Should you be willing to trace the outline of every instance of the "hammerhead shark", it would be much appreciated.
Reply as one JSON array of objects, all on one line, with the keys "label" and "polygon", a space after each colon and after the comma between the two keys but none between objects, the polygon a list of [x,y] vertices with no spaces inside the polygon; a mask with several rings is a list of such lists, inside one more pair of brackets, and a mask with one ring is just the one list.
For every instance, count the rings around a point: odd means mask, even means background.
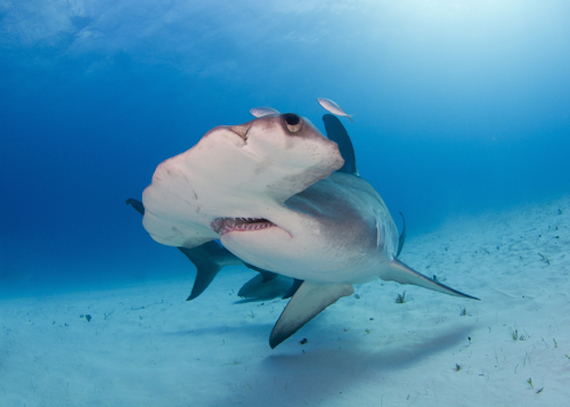
[{"label": "hammerhead shark", "polygon": [[[353,285],[366,283],[376,279],[416,285],[446,294],[477,300],[413,270],[398,259],[405,233],[399,239],[396,226],[383,200],[371,185],[359,176],[350,139],[341,123],[331,115],[325,115],[324,120],[329,138],[324,137],[308,120],[293,113],[264,115],[241,125],[216,127],[208,132],[190,149],[161,163],[153,175],[152,182],[144,191],[139,212],[143,213],[143,226],[155,241],[200,255],[202,249],[218,246],[228,262],[238,261],[255,270],[273,273],[292,278],[298,282],[291,299],[271,332],[269,343],[273,349],[332,303],[354,292]],[[223,247],[219,246],[214,240],[219,240]]]},{"label": "hammerhead shark", "polygon": [[[239,290],[238,295],[243,298],[240,302],[262,301],[279,297],[286,299],[291,297],[302,282],[302,280],[294,279],[265,270],[243,262],[229,251],[215,242],[211,241],[191,249],[183,247],[177,247],[196,267],[196,275],[193,287],[187,301],[191,301],[203,293],[221,269],[226,266],[245,266],[260,273],[252,278]],[[344,165],[338,171],[357,174],[355,152],[349,136],[339,119],[330,114],[325,114],[323,118],[327,137],[337,143],[342,156],[345,161]],[[260,117],[271,114],[280,114],[276,109],[265,107],[251,108],[250,113],[256,117]],[[399,242],[397,256],[399,256],[404,246],[406,234],[406,224],[404,216],[400,211],[403,223],[403,228],[399,238]],[[130,197],[126,202],[142,215],[144,215],[144,208],[142,203]]]}]

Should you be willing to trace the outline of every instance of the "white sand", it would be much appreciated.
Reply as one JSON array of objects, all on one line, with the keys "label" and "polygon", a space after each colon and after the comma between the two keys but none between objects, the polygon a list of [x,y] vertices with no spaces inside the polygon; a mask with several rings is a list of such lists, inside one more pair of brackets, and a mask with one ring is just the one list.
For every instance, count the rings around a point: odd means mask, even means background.
[{"label": "white sand", "polygon": [[[448,285],[481,298],[481,302],[460,299],[409,286],[378,282],[356,287],[357,296],[341,299],[275,350],[268,347],[268,336],[286,301],[234,305],[238,288],[254,274],[248,271],[224,270],[203,295],[193,302],[184,302],[191,289],[191,281],[158,282],[119,289],[0,301],[0,406],[7,406],[305,406],[563,406],[570,400],[570,198],[564,198],[548,204],[534,205],[468,220],[455,219],[439,230],[415,238],[411,230],[401,259],[424,274],[435,274]],[[397,305],[394,298],[405,290],[407,303]],[[524,337],[513,340],[514,330]],[[88,314],[92,317],[90,322],[79,316]]]}]

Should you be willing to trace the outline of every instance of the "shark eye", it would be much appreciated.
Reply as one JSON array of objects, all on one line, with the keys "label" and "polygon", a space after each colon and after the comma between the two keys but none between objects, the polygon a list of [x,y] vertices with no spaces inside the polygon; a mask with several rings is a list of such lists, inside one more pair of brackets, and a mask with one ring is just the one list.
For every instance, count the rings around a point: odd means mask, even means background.
[{"label": "shark eye", "polygon": [[302,121],[300,117],[297,115],[292,113],[288,113],[283,115],[283,118],[286,126],[289,131],[289,132],[293,133],[297,132],[301,129],[302,125]]}]

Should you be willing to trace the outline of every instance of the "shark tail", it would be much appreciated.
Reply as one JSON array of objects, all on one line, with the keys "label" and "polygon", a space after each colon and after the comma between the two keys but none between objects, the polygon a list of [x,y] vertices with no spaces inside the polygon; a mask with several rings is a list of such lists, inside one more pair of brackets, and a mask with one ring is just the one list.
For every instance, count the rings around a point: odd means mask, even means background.
[{"label": "shark tail", "polygon": [[387,281],[394,281],[403,284],[408,284],[420,286],[431,290],[450,295],[455,296],[477,300],[481,299],[466,294],[447,286],[417,272],[397,259],[394,259],[391,263],[387,271],[383,272],[380,276],[381,279]]},{"label": "shark tail", "polygon": [[335,302],[341,297],[351,295],[354,291],[353,285],[347,284],[326,284],[309,281],[304,281],[293,296],[278,320],[271,333],[269,341],[271,348],[275,348],[279,344],[299,330],[303,326],[327,307]]}]

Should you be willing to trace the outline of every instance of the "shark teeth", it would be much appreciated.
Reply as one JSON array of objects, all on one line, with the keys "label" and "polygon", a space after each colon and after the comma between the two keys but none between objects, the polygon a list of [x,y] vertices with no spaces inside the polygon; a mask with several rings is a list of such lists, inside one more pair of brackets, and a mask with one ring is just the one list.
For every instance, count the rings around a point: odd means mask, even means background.
[{"label": "shark teeth", "polygon": [[211,228],[217,233],[221,235],[233,231],[248,231],[264,229],[277,226],[265,218],[247,218],[241,217],[239,218],[218,218],[211,222]]}]

